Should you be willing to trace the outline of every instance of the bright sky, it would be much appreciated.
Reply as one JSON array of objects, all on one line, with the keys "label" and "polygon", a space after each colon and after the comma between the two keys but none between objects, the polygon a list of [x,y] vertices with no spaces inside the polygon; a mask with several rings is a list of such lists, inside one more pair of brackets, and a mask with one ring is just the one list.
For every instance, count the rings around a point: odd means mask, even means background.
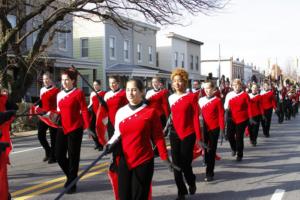
[{"label": "bright sky", "polygon": [[221,58],[228,58],[232,56],[236,58],[244,59],[246,63],[252,63],[262,69],[268,67],[268,58],[272,64],[277,62],[284,69],[288,62],[296,67],[296,57],[300,58],[300,27],[299,23],[300,15],[300,0],[231,0],[225,9],[209,15],[210,16],[203,15],[195,16],[185,20],[185,24],[191,24],[187,27],[177,26],[164,27],[160,30],[169,32],[170,31],[204,42],[202,49],[202,59],[218,59],[219,52],[218,49],[219,43],[221,47]]}]

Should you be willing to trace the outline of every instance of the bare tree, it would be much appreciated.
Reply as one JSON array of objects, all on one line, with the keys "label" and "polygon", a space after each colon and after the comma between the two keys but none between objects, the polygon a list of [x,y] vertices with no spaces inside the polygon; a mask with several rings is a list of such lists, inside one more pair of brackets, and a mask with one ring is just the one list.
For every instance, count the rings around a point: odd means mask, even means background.
[{"label": "bare tree", "polygon": [[[72,31],[64,28],[61,24],[69,18],[72,22],[72,16],[77,16],[85,18],[89,18],[83,13],[88,13],[99,16],[99,20],[105,20],[109,19],[113,21],[121,28],[127,28],[128,23],[124,21],[124,16],[129,18],[133,17],[140,16],[153,23],[162,25],[169,24],[180,24],[180,17],[184,17],[185,11],[195,15],[200,13],[207,14],[213,11],[223,8],[226,3],[225,0],[135,0],[0,0],[0,80],[2,84],[7,85],[9,80],[16,80],[10,82],[12,87],[13,95],[18,100],[23,96],[32,82],[32,75],[35,70],[35,64],[43,52],[47,51],[47,48],[52,45],[53,38],[57,32],[68,32]],[[35,33],[36,38],[31,49],[26,48],[26,40]],[[38,18],[40,23],[34,26],[27,26]],[[8,70],[13,70],[13,78],[8,79]],[[9,54],[13,55],[13,64],[8,58]]]}]

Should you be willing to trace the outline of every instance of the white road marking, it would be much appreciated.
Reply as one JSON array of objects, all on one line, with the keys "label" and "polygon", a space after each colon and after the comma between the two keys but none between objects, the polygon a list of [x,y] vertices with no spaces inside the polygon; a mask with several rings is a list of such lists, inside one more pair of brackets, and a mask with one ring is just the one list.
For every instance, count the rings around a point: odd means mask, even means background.
[{"label": "white road marking", "polygon": [[[35,147],[37,148],[32,148],[23,150],[10,153],[10,155],[17,154],[30,151],[38,149],[41,149],[43,147]],[[89,139],[84,138],[83,141],[87,141]]]},{"label": "white road marking", "polygon": [[43,148],[41,147],[37,147],[35,148],[27,149],[23,150],[10,153],[11,155],[25,152],[34,150]]},{"label": "white road marking", "polygon": [[285,192],[285,190],[280,189],[276,189],[273,195],[272,196],[271,200],[281,200]]}]

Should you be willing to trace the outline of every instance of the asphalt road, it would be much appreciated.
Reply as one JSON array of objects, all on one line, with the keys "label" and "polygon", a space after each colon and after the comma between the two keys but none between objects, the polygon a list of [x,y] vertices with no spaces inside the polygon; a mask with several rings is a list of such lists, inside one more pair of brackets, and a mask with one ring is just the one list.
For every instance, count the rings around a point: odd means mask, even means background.
[{"label": "asphalt road", "polygon": [[[300,200],[300,116],[290,121],[286,121],[282,124],[277,124],[277,117],[273,116],[270,138],[264,138],[260,130],[257,147],[252,147],[249,143],[249,139],[245,137],[245,145],[244,158],[242,162],[236,162],[235,158],[231,157],[231,153],[228,142],[224,142],[222,146],[219,145],[218,152],[222,160],[216,161],[215,176],[215,180],[209,183],[203,182],[205,168],[200,157],[193,164],[195,173],[197,177],[197,193],[192,196],[188,196],[187,199],[220,200],[243,200],[247,199],[256,200]],[[37,140],[36,136],[13,138],[14,150],[10,157],[12,165],[9,168],[9,177],[10,191],[16,200],[34,199],[38,200],[54,199],[62,189],[64,182],[64,177],[57,163],[53,164],[48,164],[42,161],[44,154]],[[61,199],[107,200],[114,199],[111,187],[107,175],[107,168],[109,161],[109,157],[105,157],[102,161],[98,163],[78,185],[76,194],[66,195]],[[155,170],[153,180],[153,199],[156,200],[176,199],[177,190],[174,181],[173,175],[156,157],[155,162]],[[80,168],[82,169],[96,158],[100,153],[93,149],[93,142],[85,137],[82,146]]]}]

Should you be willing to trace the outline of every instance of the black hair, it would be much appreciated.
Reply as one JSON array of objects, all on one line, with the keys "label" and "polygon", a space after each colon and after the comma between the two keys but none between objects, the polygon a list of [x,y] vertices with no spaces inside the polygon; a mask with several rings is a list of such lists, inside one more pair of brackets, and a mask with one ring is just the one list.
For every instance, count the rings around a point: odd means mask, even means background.
[{"label": "black hair", "polygon": [[127,83],[130,82],[134,82],[136,86],[140,92],[144,92],[145,88],[145,87],[142,80],[137,78],[132,78],[128,80]]}]

